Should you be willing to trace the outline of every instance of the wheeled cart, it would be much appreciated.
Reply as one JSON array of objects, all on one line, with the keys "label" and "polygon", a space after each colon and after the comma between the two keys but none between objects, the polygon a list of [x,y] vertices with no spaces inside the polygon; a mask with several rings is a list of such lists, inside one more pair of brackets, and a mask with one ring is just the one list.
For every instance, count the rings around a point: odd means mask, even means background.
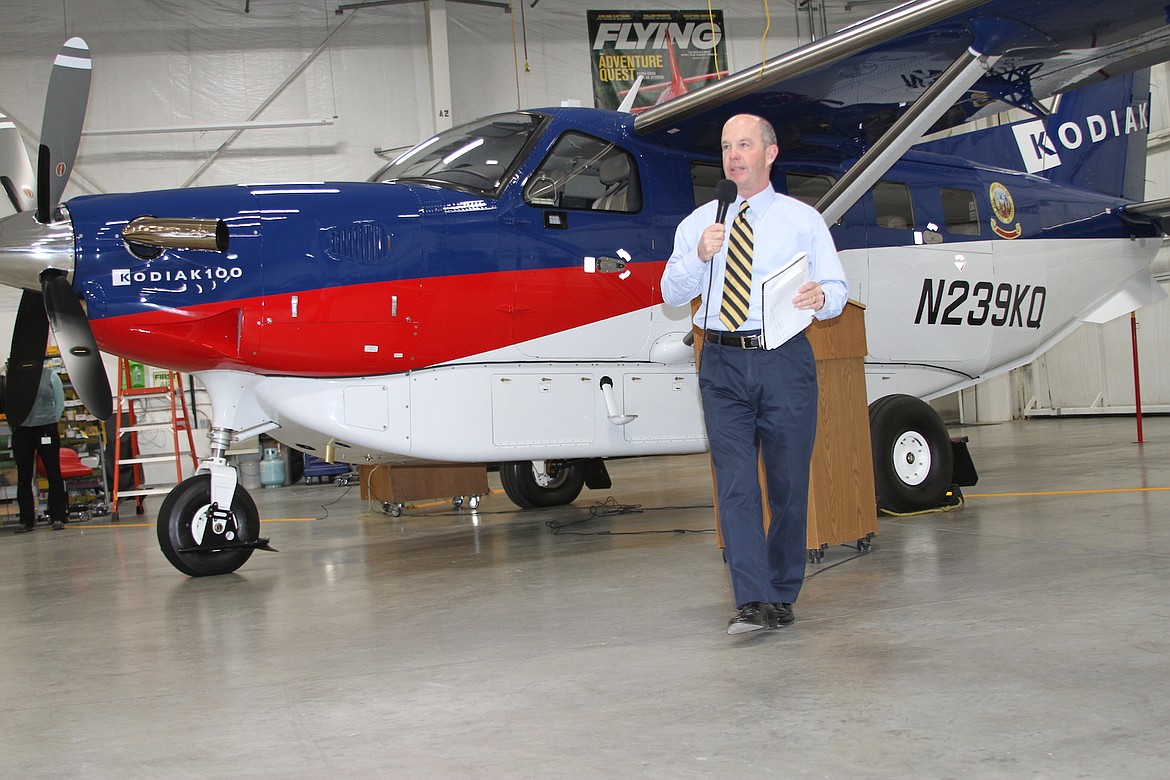
[{"label": "wheeled cart", "polygon": [[361,466],[359,470],[360,495],[362,499],[380,501],[385,512],[397,517],[401,514],[407,503],[429,499],[451,497],[453,508],[460,508],[465,505],[471,509],[477,509],[481,497],[489,492],[485,464],[448,463],[444,462],[420,462],[408,464],[386,464]]},{"label": "wheeled cart", "polygon": [[338,462],[330,462],[306,453],[304,457],[304,467],[303,474],[304,482],[308,483],[315,479],[318,483],[327,480],[332,481],[336,480],[341,484],[347,484],[348,480],[342,478],[355,472],[351,464]]},{"label": "wheeled cart", "polygon": [[[109,503],[103,477],[104,469],[99,465],[96,469],[84,464],[75,450],[62,446],[59,451],[60,469],[67,493],[67,503],[69,519],[75,522],[84,522],[96,516],[109,514]],[[38,453],[36,458],[37,484],[38,492],[42,498],[41,505],[45,504],[48,485],[44,472],[44,466]]]},{"label": "wheeled cart", "polygon": [[824,321],[815,320],[806,332],[815,352],[818,378],[818,428],[811,464],[807,540],[811,563],[822,562],[824,550],[830,546],[849,545],[868,553],[878,529],[864,365],[867,348],[864,323],[864,307],[850,300],[840,317]]}]

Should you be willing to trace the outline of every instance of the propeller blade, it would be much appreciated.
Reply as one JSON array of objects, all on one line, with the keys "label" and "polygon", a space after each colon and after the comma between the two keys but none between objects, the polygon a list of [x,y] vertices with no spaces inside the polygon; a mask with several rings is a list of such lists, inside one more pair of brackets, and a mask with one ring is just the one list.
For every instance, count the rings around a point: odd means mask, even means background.
[{"label": "propeller blade", "polygon": [[0,181],[17,213],[36,208],[35,191],[35,176],[19,131],[11,119],[0,113]]},{"label": "propeller blade", "polygon": [[36,401],[44,363],[48,336],[48,326],[42,293],[25,291],[22,295],[17,313],[8,363],[7,378],[4,402],[5,410],[11,425],[19,425],[26,420]]},{"label": "propeller blade", "polygon": [[91,414],[101,420],[108,420],[112,413],[112,394],[103,362],[86,315],[65,274],[54,269],[41,273],[44,310],[58,345],[65,368],[80,399]]},{"label": "propeller blade", "polygon": [[43,224],[52,221],[53,214],[68,182],[77,153],[89,95],[91,72],[90,52],[84,40],[77,36],[68,40],[57,55],[50,78],[41,133],[37,177],[38,202],[36,219]]}]

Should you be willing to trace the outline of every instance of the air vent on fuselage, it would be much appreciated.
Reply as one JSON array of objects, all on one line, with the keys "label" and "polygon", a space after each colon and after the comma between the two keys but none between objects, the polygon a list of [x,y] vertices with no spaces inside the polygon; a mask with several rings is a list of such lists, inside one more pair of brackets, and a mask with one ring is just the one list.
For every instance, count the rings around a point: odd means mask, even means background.
[{"label": "air vent on fuselage", "polygon": [[353,262],[363,264],[380,264],[388,258],[390,247],[390,240],[386,229],[380,224],[372,222],[359,222],[348,225],[340,226],[329,229],[326,242],[326,254],[334,260]]}]

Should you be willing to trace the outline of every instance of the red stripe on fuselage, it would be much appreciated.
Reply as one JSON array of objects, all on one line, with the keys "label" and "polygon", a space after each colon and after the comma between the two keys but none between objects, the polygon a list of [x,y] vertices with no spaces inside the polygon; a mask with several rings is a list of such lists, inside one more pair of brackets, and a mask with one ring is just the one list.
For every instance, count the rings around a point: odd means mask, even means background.
[{"label": "red stripe on fuselage", "polygon": [[263,374],[320,377],[373,375],[400,372],[452,361],[649,307],[661,302],[659,283],[664,261],[634,263],[626,280],[615,274],[586,274],[581,267],[449,276],[300,291],[172,310],[154,309],[137,314],[93,320],[94,336],[102,350],[150,365],[188,372],[230,368]]}]

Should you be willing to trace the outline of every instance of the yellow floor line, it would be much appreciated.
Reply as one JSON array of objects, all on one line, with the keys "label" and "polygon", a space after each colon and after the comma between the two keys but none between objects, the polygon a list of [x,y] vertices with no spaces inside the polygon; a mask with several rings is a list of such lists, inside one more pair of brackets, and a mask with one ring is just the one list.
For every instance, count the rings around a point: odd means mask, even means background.
[{"label": "yellow floor line", "polygon": [[[143,523],[113,522],[98,523],[72,521],[66,525],[64,529],[85,529],[108,528],[114,529],[121,528],[131,528],[156,527],[156,522]],[[313,517],[303,517],[301,518],[261,518],[262,524],[273,523],[313,522],[321,518]]]},{"label": "yellow floor line", "polygon": [[1094,489],[1058,491],[1044,491],[1001,493],[965,493],[964,498],[1028,497],[1038,496],[1077,495],[1118,493],[1170,491],[1170,487],[1145,487],[1140,488]]}]

